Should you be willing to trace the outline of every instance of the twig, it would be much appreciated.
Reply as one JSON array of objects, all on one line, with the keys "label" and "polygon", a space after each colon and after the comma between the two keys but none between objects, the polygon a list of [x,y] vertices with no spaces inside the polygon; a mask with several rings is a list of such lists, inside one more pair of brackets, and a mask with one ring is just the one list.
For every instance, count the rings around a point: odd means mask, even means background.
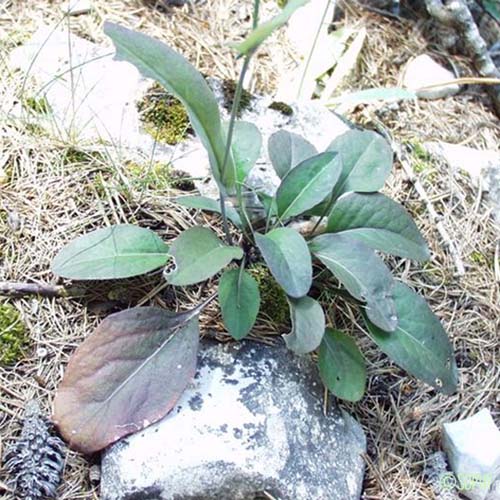
[{"label": "twig", "polygon": [[[500,73],[492,59],[485,42],[481,36],[478,28],[469,9],[464,0],[451,0],[445,4],[442,0],[425,0],[426,6],[429,14],[439,22],[447,26],[455,28],[463,41],[465,48],[470,54],[473,60],[475,68],[482,77],[500,79]],[[486,88],[492,100],[496,113],[500,116],[500,85],[491,85]]]},{"label": "twig", "polygon": [[458,276],[463,276],[465,273],[465,268],[458,249],[455,243],[448,233],[443,223],[442,219],[436,211],[423,186],[419,180],[415,175],[408,161],[403,156],[404,154],[399,145],[393,148],[396,153],[396,155],[409,179],[413,184],[419,196],[425,204],[430,217],[442,239],[444,244],[448,249],[453,260],[454,261]]},{"label": "twig", "polygon": [[8,282],[2,281],[0,284],[0,295],[11,297],[21,297],[29,295],[37,295],[50,298],[55,297],[66,297],[81,294],[81,289],[75,288],[67,288],[63,286],[57,286],[45,284],[14,282]]}]

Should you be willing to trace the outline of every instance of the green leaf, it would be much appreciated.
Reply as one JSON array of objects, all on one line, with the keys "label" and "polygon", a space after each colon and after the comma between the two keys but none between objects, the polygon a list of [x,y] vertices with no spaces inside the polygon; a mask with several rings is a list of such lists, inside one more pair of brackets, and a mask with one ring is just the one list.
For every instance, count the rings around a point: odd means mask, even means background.
[{"label": "green leaf", "polygon": [[325,152],[317,155],[302,162],[286,175],[278,189],[276,195],[276,199],[278,211],[278,216],[283,220],[300,214],[310,209],[322,201],[330,194],[341,174],[342,167],[339,155],[329,152]]},{"label": "green leaf", "polygon": [[276,197],[271,196],[264,192],[257,192],[257,195],[265,211],[266,217],[270,215],[274,217],[277,213]]},{"label": "green leaf", "polygon": [[395,304],[392,296],[394,283],[391,273],[382,260],[368,247],[359,241],[340,234],[324,234],[313,239],[310,244],[311,251],[336,277],[345,287],[352,296],[361,301],[366,302],[365,310],[370,320],[378,326],[388,331],[394,331],[397,326],[397,318]]},{"label": "green leaf", "polygon": [[258,285],[255,279],[242,268],[225,271],[220,279],[218,291],[219,299],[223,320],[226,327],[233,338],[239,340],[247,335],[255,323],[260,306],[260,295]]},{"label": "green leaf", "polygon": [[482,0],[482,3],[484,8],[489,15],[498,23],[500,23],[500,4],[499,0]]},{"label": "green leaf", "polygon": [[439,320],[430,309],[425,300],[407,286],[401,283],[397,283],[394,289],[394,297],[399,323],[396,331],[390,333],[382,330],[375,325],[365,316],[365,320],[370,334],[381,350],[391,358],[402,368],[414,376],[446,394],[452,394],[457,390],[458,374],[451,344]]},{"label": "green leaf", "polygon": [[355,402],[360,400],[364,394],[366,382],[366,369],[363,357],[353,339],[342,332],[327,327],[319,352],[318,365],[321,377],[326,387],[336,396],[345,400]]},{"label": "green leaf", "polygon": [[271,231],[265,235],[255,233],[255,239],[258,247],[273,276],[289,296],[299,298],[307,294],[312,284],[312,265],[310,253],[308,249],[307,244],[301,235],[293,229],[287,228],[279,228]]},{"label": "green leaf", "polygon": [[150,307],[137,307],[108,316],[97,328],[75,351],[68,364],[54,401],[54,421],[62,435],[72,448],[87,454],[96,452],[125,436],[138,431],[162,418],[171,410],[195,373],[199,334],[198,314],[205,303],[192,310],[177,314],[166,310]]},{"label": "green leaf", "polygon": [[164,266],[170,258],[168,254],[169,248],[155,233],[148,229],[126,224],[121,224],[99,229],[77,238],[64,247],[56,256],[52,263],[52,271],[57,275],[68,279],[91,280],[114,279],[125,278],[140,275]]},{"label": "green leaf", "polygon": [[335,189],[336,196],[348,191],[369,192],[374,192],[382,188],[392,168],[393,154],[390,146],[385,139],[375,132],[369,131],[351,130],[336,138],[326,150],[339,153],[342,159],[342,173]]},{"label": "green leaf", "polygon": [[[181,205],[190,208],[214,212],[221,214],[220,202],[209,197],[193,195],[189,195],[176,198],[176,202]],[[229,220],[238,227],[242,228],[242,222],[237,210],[233,207],[226,204],[226,213]]]},{"label": "green leaf", "polygon": [[429,250],[416,225],[403,207],[394,201],[380,193],[371,193],[367,194],[351,192],[343,195],[336,202],[330,214],[327,227],[327,232],[340,233],[359,240],[370,247],[387,253],[418,260],[427,260],[429,256]]},{"label": "green leaf", "polygon": [[283,179],[289,171],[305,160],[313,156],[317,155],[317,151],[314,146],[300,135],[283,130],[279,130],[270,136],[268,142],[268,150],[270,159],[273,167],[279,177]]},{"label": "green leaf", "polygon": [[234,259],[240,259],[244,256],[241,248],[227,245],[220,240],[212,230],[202,227],[194,227],[185,231],[178,236],[171,246],[170,253],[174,259],[176,267],[174,271],[167,276],[167,280],[170,284],[180,286],[185,286],[204,281],[217,273]]},{"label": "green leaf", "polygon": [[[259,130],[253,123],[242,121],[235,121],[231,146],[236,172],[236,182],[243,183],[258,159],[262,148],[262,136]],[[225,138],[227,135],[228,123],[223,123]]]},{"label": "green leaf", "polygon": [[315,300],[310,297],[306,296],[298,299],[288,298],[292,323],[292,329],[290,333],[283,336],[289,349],[300,355],[313,351],[320,345],[325,329],[325,318],[323,310],[320,304]]},{"label": "green leaf", "polygon": [[235,182],[235,170],[232,158],[229,158],[224,172],[222,170],[225,148],[225,143],[217,101],[202,75],[182,56],[163,43],[148,36],[106,21],[104,28],[105,33],[111,38],[116,48],[116,59],[126,61],[134,65],[144,77],[151,78],[157,81],[182,102],[186,109],[193,127],[207,151],[213,174],[216,180],[224,186],[230,192],[234,190]]},{"label": "green leaf", "polygon": [[285,7],[280,12],[280,13],[268,21],[261,24],[250,33],[244,41],[238,44],[232,44],[232,47],[236,49],[240,55],[246,55],[254,50],[267,38],[276,30],[283,26],[297,9],[306,4],[309,0],[289,0]]}]

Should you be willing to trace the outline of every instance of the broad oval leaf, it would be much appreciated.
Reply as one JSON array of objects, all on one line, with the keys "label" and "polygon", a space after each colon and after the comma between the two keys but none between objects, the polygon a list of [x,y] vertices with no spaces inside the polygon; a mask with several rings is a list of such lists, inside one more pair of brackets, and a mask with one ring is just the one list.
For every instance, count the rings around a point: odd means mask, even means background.
[{"label": "broad oval leaf", "polygon": [[278,216],[283,220],[301,214],[315,206],[326,198],[331,192],[339,178],[342,170],[340,156],[334,153],[326,152],[305,160],[288,173],[283,180],[276,193],[276,200],[278,211]]},{"label": "broad oval leaf", "polygon": [[387,253],[418,260],[427,260],[429,256],[429,249],[417,226],[403,207],[381,193],[358,193],[352,192],[345,194],[338,199],[331,212],[328,220],[327,231],[347,235],[361,241],[370,247]]},{"label": "broad oval leaf", "polygon": [[339,153],[342,159],[342,173],[335,189],[335,197],[347,191],[374,192],[382,188],[392,168],[393,154],[390,146],[386,140],[375,132],[366,130],[351,130],[333,140],[327,150]]},{"label": "broad oval leaf", "polygon": [[240,259],[244,256],[241,248],[227,245],[222,242],[212,230],[202,227],[193,227],[183,232],[176,238],[171,247],[170,253],[174,260],[175,264],[175,270],[168,274],[167,280],[170,284],[180,286],[185,286],[197,283],[206,280],[217,273],[234,259]]},{"label": "broad oval leaf", "polygon": [[243,269],[226,270],[220,278],[218,292],[223,320],[226,327],[233,338],[239,340],[246,336],[253,326],[256,320],[260,306],[260,295],[258,285],[255,279]]},{"label": "broad oval leaf", "polygon": [[317,150],[313,145],[301,136],[297,134],[283,130],[279,130],[270,136],[268,142],[268,152],[273,167],[278,176],[283,180],[287,173],[303,161],[313,156],[317,155]]},{"label": "broad oval leaf", "polygon": [[356,344],[352,338],[340,331],[329,328],[327,328],[321,344],[319,352],[318,365],[321,377],[326,387],[336,396],[345,400],[355,402],[360,400],[364,394],[366,382],[366,369],[364,360]]},{"label": "broad oval leaf", "polygon": [[397,326],[396,307],[392,296],[394,283],[391,273],[382,260],[368,247],[359,241],[340,234],[324,234],[313,239],[310,245],[311,252],[328,268],[345,287],[352,296],[361,301],[366,302],[365,310],[369,318],[378,326],[388,331],[394,331]]},{"label": "broad oval leaf", "polygon": [[458,374],[451,344],[443,327],[439,320],[433,313],[424,299],[407,286],[401,283],[397,283],[394,289],[394,297],[399,323],[395,332],[386,332],[376,326],[365,315],[365,320],[370,334],[381,350],[391,358],[397,364],[412,375],[432,386],[437,390],[446,394],[452,394],[457,390]]},{"label": "broad oval leaf", "polygon": [[247,37],[244,41],[238,44],[231,44],[238,51],[240,55],[247,55],[253,51],[267,38],[276,30],[285,24],[294,12],[300,7],[306,4],[310,0],[289,0],[285,6],[278,15],[256,27]]},{"label": "broad oval leaf", "polygon": [[290,333],[283,336],[288,348],[299,355],[305,354],[315,350],[320,344],[325,331],[325,318],[323,310],[320,304],[315,300],[310,297],[306,296],[298,299],[288,298],[291,316],[292,325],[292,329]]},{"label": "broad oval leaf", "polygon": [[152,307],[138,307],[110,315],[98,327],[76,350],[70,360],[54,401],[54,420],[61,433],[72,448],[88,454],[98,451],[126,435],[136,432],[165,416],[173,407],[195,373],[199,334],[198,315],[200,308],[179,314]]},{"label": "broad oval leaf", "polygon": [[52,262],[52,271],[57,275],[69,279],[96,280],[125,278],[140,275],[164,266],[170,258],[168,254],[169,248],[156,233],[148,229],[128,224],[120,224],[96,230],[77,238],[61,249]]},{"label": "broad oval leaf", "polygon": [[297,231],[289,228],[279,228],[271,231],[264,235],[255,232],[255,237],[256,243],[271,273],[288,295],[295,298],[299,298],[305,296],[308,292],[312,283],[312,265],[310,252],[304,239]]},{"label": "broad oval leaf", "polygon": [[112,40],[116,48],[116,59],[126,61],[136,66],[143,76],[156,80],[171,93],[182,102],[186,109],[193,127],[207,151],[213,174],[216,180],[224,186],[229,192],[234,191],[235,181],[235,170],[232,157],[228,158],[227,164],[224,172],[222,171],[225,149],[225,143],[217,101],[202,75],[182,56],[165,44],[146,35],[106,21],[104,31]]},{"label": "broad oval leaf", "polygon": [[[235,121],[231,145],[236,173],[236,180],[239,184],[243,183],[260,156],[262,145],[262,136],[259,130],[253,123],[242,121]],[[227,137],[228,122],[223,124],[225,137]]]},{"label": "broad oval leaf", "polygon": [[[195,195],[187,195],[176,198],[176,202],[181,205],[186,207],[213,212],[221,213],[220,201],[208,197]],[[238,227],[242,228],[242,222],[237,210],[233,207],[226,204],[226,213],[229,220]]]}]

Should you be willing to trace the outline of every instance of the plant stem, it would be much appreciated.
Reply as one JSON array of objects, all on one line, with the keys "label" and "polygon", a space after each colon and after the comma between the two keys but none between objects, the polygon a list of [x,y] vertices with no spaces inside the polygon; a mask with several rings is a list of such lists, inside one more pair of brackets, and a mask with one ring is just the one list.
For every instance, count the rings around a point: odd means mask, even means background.
[{"label": "plant stem", "polygon": [[17,298],[32,295],[37,295],[50,298],[57,297],[67,297],[80,295],[84,292],[82,289],[75,287],[67,288],[63,286],[58,286],[46,284],[17,282],[8,282],[2,281],[0,284],[0,296],[17,297]]},{"label": "plant stem", "polygon": [[324,12],[323,12],[321,20],[310,50],[308,56],[301,78],[297,95],[297,98],[301,98],[300,97],[307,72],[309,68],[310,63],[312,59],[312,56],[315,50],[318,39],[327,14],[330,6],[331,0],[329,0],[326,4]]},{"label": "plant stem", "polygon": [[[223,176],[226,168],[230,153],[236,118],[238,114],[239,107],[243,90],[243,84],[249,65],[252,54],[251,52],[245,57],[239,77],[232,105],[228,129],[225,149],[221,171],[221,175]],[[228,244],[232,244],[232,239],[229,230],[225,205],[225,195],[221,189],[220,196],[221,213],[223,220],[223,224]],[[238,202],[242,212],[247,221],[249,221],[248,216],[245,212],[243,200],[241,193],[241,187],[236,179]],[[254,0],[253,21],[253,30],[257,26],[260,2],[260,0]]]}]

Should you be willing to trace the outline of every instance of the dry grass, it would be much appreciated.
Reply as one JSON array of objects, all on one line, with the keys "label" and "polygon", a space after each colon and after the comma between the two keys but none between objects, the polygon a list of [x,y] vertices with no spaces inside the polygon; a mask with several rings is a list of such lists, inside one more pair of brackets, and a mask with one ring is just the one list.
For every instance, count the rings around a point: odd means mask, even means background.
[{"label": "dry grass", "polygon": [[[439,139],[484,148],[498,148],[500,133],[498,123],[481,92],[473,88],[455,97],[434,102],[404,103],[398,106],[366,106],[357,109],[349,118],[366,126],[376,128],[406,144],[406,155],[451,237],[457,242],[466,270],[465,276],[457,277],[455,265],[404,170],[397,164],[386,190],[412,212],[432,249],[432,261],[422,266],[403,260],[389,260],[397,275],[423,293],[451,335],[461,375],[459,392],[451,397],[440,396],[393,365],[373,346],[355,312],[346,303],[329,307],[330,322],[353,333],[366,353],[370,381],[366,396],[358,405],[343,405],[356,415],[368,436],[366,499],[427,499],[433,496],[421,473],[427,456],[439,448],[440,423],[467,416],[488,406],[498,421],[500,396],[499,342],[500,320],[500,285],[493,266],[498,250],[498,229],[489,217],[488,208],[466,176],[452,174],[444,164],[418,160],[410,144]],[[126,221],[152,228],[167,240],[194,223],[192,212],[166,201],[171,192],[155,192],[128,181],[121,165],[114,164],[104,151],[72,164],[64,160],[75,145],[57,143],[23,123],[4,122],[0,127],[0,153],[11,173],[10,183],[0,186],[0,246],[2,253],[0,280],[55,282],[48,266],[60,247],[77,235],[103,225]],[[78,300],[28,298],[10,301],[19,309],[30,331],[31,345],[26,358],[10,368],[0,368],[0,449],[16,434],[25,400],[36,396],[48,411],[69,356],[104,315],[115,309],[143,303],[184,308],[210,293],[211,285],[176,292],[165,286],[158,274],[142,278],[99,284],[97,288],[84,284],[87,294]],[[73,31],[99,42],[104,42],[101,28],[104,19],[120,21],[170,42],[207,74],[234,79],[238,68],[226,44],[244,34],[249,25],[250,4],[227,0],[209,0],[193,13],[183,8],[166,12],[153,7],[155,2],[96,0],[93,14],[69,20]],[[344,23],[362,22],[368,28],[368,38],[356,76],[350,83],[352,89],[396,85],[402,67],[411,56],[430,49],[440,58],[444,57],[436,46],[429,47],[424,35],[431,28],[424,23],[399,22],[347,8]],[[0,7],[0,35],[5,42],[0,50],[0,62],[10,49],[36,29],[41,18],[51,24],[62,20],[61,2],[44,0],[37,2],[14,2],[6,9]],[[60,499],[98,499],[97,487],[89,479],[89,462],[72,452],[68,457]],[[275,60],[290,58],[281,34],[260,53],[250,83],[254,90],[273,91],[278,78]],[[0,110],[9,110],[24,84],[21,76],[0,72]],[[217,330],[221,325],[215,304],[202,315],[204,331]],[[453,64],[468,74],[473,74],[465,58],[452,57]],[[264,320],[253,334],[268,342],[268,324]],[[197,221],[220,229],[217,218],[199,214]],[[274,8],[273,2],[265,2],[264,16]],[[6,493],[3,498],[13,500],[14,496]]]}]

